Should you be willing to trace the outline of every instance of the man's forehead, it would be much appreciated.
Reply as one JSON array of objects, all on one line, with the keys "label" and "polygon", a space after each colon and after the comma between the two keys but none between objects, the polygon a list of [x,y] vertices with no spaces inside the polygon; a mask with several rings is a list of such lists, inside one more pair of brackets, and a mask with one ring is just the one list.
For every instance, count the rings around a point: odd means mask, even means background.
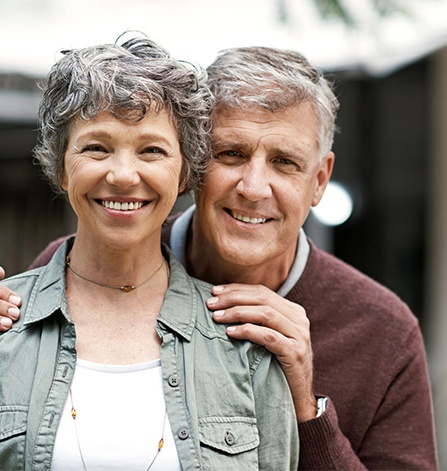
[{"label": "man's forehead", "polygon": [[313,104],[309,102],[302,102],[288,107],[279,109],[275,111],[271,111],[261,106],[255,106],[247,108],[239,108],[223,104],[217,105],[213,110],[211,115],[213,123],[213,128],[219,127],[223,125],[229,125],[232,121],[237,122],[266,123],[275,122],[279,122],[293,126],[301,118],[305,116],[306,122],[310,126],[318,122],[318,118]]},{"label": "man's forehead", "polygon": [[213,111],[213,122],[212,135],[214,144],[231,144],[246,143],[251,138],[270,141],[277,141],[277,144],[289,142],[296,145],[300,143],[308,145],[318,140],[318,121],[314,113],[314,109],[310,103],[303,103],[273,112],[260,108],[247,109],[243,110],[221,105]]}]

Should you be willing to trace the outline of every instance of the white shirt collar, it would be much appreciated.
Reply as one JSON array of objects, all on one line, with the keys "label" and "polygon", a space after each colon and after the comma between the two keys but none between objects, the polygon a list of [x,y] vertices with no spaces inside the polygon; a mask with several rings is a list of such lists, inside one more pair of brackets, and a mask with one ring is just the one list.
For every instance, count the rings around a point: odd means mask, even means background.
[{"label": "white shirt collar", "polygon": [[[195,205],[192,205],[181,215],[176,219],[172,227],[170,239],[170,248],[179,261],[186,267],[186,244],[189,226],[190,226],[195,209]],[[300,278],[303,272],[307,262],[310,250],[310,246],[304,231],[301,227],[299,233],[298,246],[294,262],[287,278],[278,290],[277,293],[283,297],[287,295]]]}]

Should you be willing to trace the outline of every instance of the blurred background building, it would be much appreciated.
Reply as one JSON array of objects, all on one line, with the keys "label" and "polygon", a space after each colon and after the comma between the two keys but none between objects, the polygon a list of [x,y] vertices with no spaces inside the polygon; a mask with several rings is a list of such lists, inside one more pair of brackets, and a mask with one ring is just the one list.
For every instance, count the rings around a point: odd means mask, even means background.
[{"label": "blurred background building", "polygon": [[[420,321],[426,344],[434,396],[440,467],[447,471],[447,282],[447,0],[243,0],[126,0],[0,0],[0,262],[10,275],[23,270],[50,240],[76,230],[73,214],[63,199],[55,198],[32,161],[31,151],[36,141],[37,111],[40,93],[35,83],[42,79],[58,56],[58,50],[114,41],[124,30],[141,30],[168,49],[177,58],[208,65],[219,50],[235,46],[263,45],[299,50],[333,79],[341,105],[335,144],[336,162],[333,180],[342,186],[352,200],[352,210],[344,222],[323,219],[315,210],[305,225],[309,235],[318,243],[395,291],[411,308]],[[343,206],[336,193],[324,196],[331,217]]]}]

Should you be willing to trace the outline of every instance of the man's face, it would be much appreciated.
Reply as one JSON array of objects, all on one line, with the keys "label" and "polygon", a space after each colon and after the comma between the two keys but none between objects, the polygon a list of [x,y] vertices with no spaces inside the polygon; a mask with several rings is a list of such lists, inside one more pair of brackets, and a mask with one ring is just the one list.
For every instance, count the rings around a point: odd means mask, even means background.
[{"label": "man's face", "polygon": [[223,259],[224,263],[247,267],[267,264],[274,270],[287,264],[287,271],[294,259],[299,230],[304,222],[311,207],[319,202],[331,174],[334,156],[331,152],[319,162],[318,123],[312,105],[304,103],[273,113],[260,109],[249,111],[241,111],[221,106],[213,111],[213,144],[214,158],[201,190],[197,195],[196,227],[200,228],[205,250],[212,252],[218,261]]}]

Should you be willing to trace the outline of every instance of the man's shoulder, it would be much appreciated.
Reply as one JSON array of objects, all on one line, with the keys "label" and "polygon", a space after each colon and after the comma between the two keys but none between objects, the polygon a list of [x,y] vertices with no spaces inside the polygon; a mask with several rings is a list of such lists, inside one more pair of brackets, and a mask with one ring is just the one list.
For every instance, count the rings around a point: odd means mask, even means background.
[{"label": "man's shoulder", "polygon": [[324,251],[312,244],[308,262],[302,278],[298,284],[300,291],[306,293],[306,299],[314,298],[313,301],[319,304],[332,305],[335,309],[339,309],[343,306],[348,316],[366,316],[377,321],[403,323],[411,328],[417,324],[417,320],[406,303],[395,293],[385,286],[359,270],[335,256]]},{"label": "man's shoulder", "polygon": [[177,212],[179,213],[172,214],[165,220],[162,226],[161,237],[161,241],[168,246],[170,246],[170,238],[172,230],[172,227],[177,218],[181,216],[182,212]]},{"label": "man's shoulder", "polygon": [[29,268],[31,269],[42,266],[47,265],[56,251],[65,241],[71,237],[75,236],[75,234],[69,234],[71,235],[66,235],[59,238],[49,243],[44,249],[36,258],[32,263]]},{"label": "man's shoulder", "polygon": [[306,267],[306,272],[311,278],[315,277],[319,277],[323,284],[328,285],[344,286],[350,289],[344,290],[349,296],[352,289],[357,292],[362,292],[366,295],[370,294],[374,296],[378,294],[393,299],[397,302],[402,302],[398,296],[388,288],[368,275],[332,254],[318,248],[312,244],[308,263]]}]

